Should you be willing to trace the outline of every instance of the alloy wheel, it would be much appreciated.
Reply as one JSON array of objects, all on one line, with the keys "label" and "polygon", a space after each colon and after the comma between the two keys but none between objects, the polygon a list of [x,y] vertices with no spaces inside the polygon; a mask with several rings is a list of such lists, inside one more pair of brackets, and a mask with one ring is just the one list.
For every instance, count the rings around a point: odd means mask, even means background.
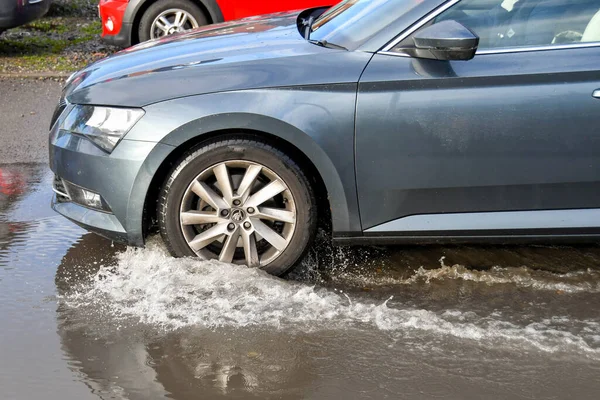
[{"label": "alloy wheel", "polygon": [[253,267],[264,267],[276,259],[288,246],[294,234],[296,225],[296,205],[291,192],[285,182],[273,171],[259,163],[243,160],[230,160],[213,165],[200,173],[189,185],[184,193],[180,208],[180,226],[184,237],[189,247],[202,259],[217,259],[224,262],[243,264]]},{"label": "alloy wheel", "polygon": [[196,19],[187,11],[179,9],[170,9],[163,12],[156,17],[151,26],[150,34],[150,38],[154,39],[181,32],[197,28],[199,25]]}]

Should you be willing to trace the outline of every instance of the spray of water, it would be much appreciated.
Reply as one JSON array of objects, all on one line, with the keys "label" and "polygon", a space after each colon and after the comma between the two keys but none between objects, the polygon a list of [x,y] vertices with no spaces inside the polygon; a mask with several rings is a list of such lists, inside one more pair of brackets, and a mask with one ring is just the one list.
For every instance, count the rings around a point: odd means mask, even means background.
[{"label": "spray of water", "polygon": [[[101,267],[91,283],[63,295],[62,300],[70,307],[89,307],[102,310],[115,318],[137,318],[143,323],[158,325],[166,329],[176,329],[187,326],[195,326],[207,328],[260,326],[276,329],[312,331],[322,329],[378,329],[397,336],[411,336],[436,335],[477,341],[488,344],[527,345],[547,352],[564,351],[583,353],[600,360],[600,324],[593,321],[576,321],[546,320],[520,326],[504,321],[499,313],[483,317],[471,312],[449,311],[438,313],[423,309],[409,308],[397,303],[391,304],[392,298],[384,302],[369,302],[359,298],[353,298],[346,293],[304,283],[287,281],[270,276],[259,270],[212,261],[171,258],[160,246],[152,245],[146,249],[128,249],[120,254],[116,265]],[[416,273],[420,279],[423,273]]]}]

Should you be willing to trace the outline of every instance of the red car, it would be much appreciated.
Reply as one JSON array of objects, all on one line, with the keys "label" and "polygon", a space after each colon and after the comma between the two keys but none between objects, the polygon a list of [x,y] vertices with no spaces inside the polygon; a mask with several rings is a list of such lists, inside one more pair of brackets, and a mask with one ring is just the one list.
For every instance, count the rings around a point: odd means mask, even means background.
[{"label": "red car", "polygon": [[252,16],[299,9],[304,9],[322,6],[328,6],[340,0],[100,0],[99,11],[103,26],[103,39],[110,43],[126,47],[148,40],[195,28],[204,25],[238,19]]}]

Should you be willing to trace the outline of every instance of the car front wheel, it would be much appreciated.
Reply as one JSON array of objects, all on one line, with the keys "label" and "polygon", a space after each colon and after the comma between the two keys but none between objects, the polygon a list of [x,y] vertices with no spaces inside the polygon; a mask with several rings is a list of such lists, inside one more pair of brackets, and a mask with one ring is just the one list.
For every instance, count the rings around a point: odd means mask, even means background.
[{"label": "car front wheel", "polygon": [[175,256],[197,256],[203,259],[217,259],[224,262],[241,264],[261,268],[274,275],[280,275],[300,261],[315,233],[317,216],[314,194],[304,174],[298,165],[282,152],[265,143],[246,139],[231,139],[212,143],[188,152],[173,169],[161,190],[158,209],[161,235],[171,253]]},{"label": "car front wheel", "polygon": [[141,42],[162,37],[181,32],[197,28],[208,23],[206,16],[200,8],[190,1],[184,0],[159,0],[148,8],[144,13],[140,21],[138,35]]}]

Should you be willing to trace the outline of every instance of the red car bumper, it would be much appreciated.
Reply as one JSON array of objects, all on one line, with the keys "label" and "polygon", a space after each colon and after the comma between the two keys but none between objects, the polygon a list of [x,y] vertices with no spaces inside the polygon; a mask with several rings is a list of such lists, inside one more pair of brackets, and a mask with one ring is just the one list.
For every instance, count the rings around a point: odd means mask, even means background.
[{"label": "red car bumper", "polygon": [[123,20],[129,1],[130,0],[100,0],[99,7],[99,13],[102,23],[102,36],[105,40],[114,44],[127,46],[131,44],[131,31],[130,26],[126,26]]}]

